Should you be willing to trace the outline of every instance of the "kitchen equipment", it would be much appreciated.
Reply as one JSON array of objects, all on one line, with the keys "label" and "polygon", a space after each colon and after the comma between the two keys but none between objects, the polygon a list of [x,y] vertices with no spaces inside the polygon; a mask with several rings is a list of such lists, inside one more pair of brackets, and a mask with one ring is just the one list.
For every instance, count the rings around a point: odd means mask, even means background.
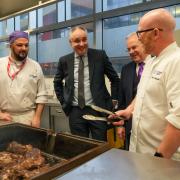
[{"label": "kitchen equipment", "polygon": [[100,121],[106,121],[112,123],[112,122],[116,122],[121,120],[125,120],[123,119],[125,118],[119,117],[115,119],[109,119],[105,117],[102,117],[90,115],[83,115],[83,118],[87,120],[93,120],[97,121],[95,120]]},{"label": "kitchen equipment", "polygon": [[[120,116],[115,119],[109,119],[106,117],[100,117],[92,115],[86,114],[88,115],[83,115],[83,118],[87,120],[100,121],[106,121],[110,123],[115,122],[122,120],[125,120],[125,118],[121,117]],[[96,111],[110,115],[116,114],[115,113],[100,107],[94,105],[90,105],[91,108]]]},{"label": "kitchen equipment", "polygon": [[30,144],[34,147],[39,148],[43,153],[47,160],[49,160],[50,167],[44,172],[32,177],[32,179],[51,179],[75,167],[76,167],[90,159],[110,149],[108,143],[100,141],[90,139],[82,137],[69,134],[61,133],[57,133],[56,135],[51,131],[45,129],[37,128],[33,128],[33,127],[17,123],[10,123],[6,124],[0,125],[0,151],[4,151],[7,147],[10,142],[15,141],[21,144],[25,145]]},{"label": "kitchen equipment", "polygon": [[91,105],[90,107],[96,111],[105,113],[109,115],[115,114],[115,113],[100,107],[99,106]]}]

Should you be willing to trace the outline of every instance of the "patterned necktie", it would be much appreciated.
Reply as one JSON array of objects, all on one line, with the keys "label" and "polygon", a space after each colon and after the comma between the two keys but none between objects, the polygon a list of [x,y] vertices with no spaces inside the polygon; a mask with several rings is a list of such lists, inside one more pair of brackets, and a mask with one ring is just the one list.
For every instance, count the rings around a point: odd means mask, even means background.
[{"label": "patterned necktie", "polygon": [[79,57],[79,63],[78,78],[78,104],[81,109],[83,109],[85,105],[84,89],[84,65],[83,58],[81,57]]},{"label": "patterned necktie", "polygon": [[137,65],[139,66],[138,73],[138,79],[140,80],[144,67],[144,64],[146,63],[142,62]]}]

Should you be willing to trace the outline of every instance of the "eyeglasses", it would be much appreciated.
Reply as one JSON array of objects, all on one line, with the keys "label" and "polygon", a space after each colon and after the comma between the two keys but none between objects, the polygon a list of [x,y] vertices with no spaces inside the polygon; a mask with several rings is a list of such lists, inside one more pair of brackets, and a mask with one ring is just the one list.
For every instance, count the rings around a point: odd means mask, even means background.
[{"label": "eyeglasses", "polygon": [[163,31],[163,29],[157,28],[151,28],[144,30],[136,31],[137,37],[140,38],[141,34],[141,33],[155,30],[156,29],[160,30],[158,31]]}]

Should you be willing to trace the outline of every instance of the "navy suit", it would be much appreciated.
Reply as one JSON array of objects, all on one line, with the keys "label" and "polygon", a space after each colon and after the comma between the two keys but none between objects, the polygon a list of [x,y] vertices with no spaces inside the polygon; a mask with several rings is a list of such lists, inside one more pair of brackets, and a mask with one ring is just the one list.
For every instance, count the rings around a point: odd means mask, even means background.
[{"label": "navy suit", "polygon": [[[107,56],[105,51],[92,49],[89,48],[87,53],[88,59],[89,70],[90,86],[90,90],[92,95],[93,101],[96,105],[109,110],[112,110],[113,106],[112,105],[112,99],[118,99],[119,78]],[[74,116],[79,116],[79,120],[84,113],[88,113],[95,114],[91,110],[84,109],[86,110],[81,110],[76,106],[76,113],[73,108],[72,103],[74,92],[74,52],[65,56],[61,57],[59,61],[58,66],[57,72],[54,79],[54,87],[56,95],[60,102],[65,113],[70,116],[70,120],[72,116],[72,110]],[[112,96],[109,94],[105,84],[105,79],[104,75],[108,75],[107,76],[111,83],[111,90]],[[73,133],[84,136],[88,136],[89,132],[85,132],[82,134],[77,131]],[[73,126],[70,121],[71,132],[73,130],[74,123]],[[98,136],[93,138],[98,139]],[[101,121],[96,123],[102,123]],[[63,84],[63,79],[65,81]],[[84,119],[81,120],[84,122]],[[80,124],[80,122],[75,122],[78,123]],[[90,111],[92,112],[86,112]],[[92,122],[86,121],[92,123]],[[93,129],[93,124],[92,127]],[[87,127],[82,127],[85,128]]]},{"label": "navy suit", "polygon": [[[137,77],[136,68],[136,63],[134,62],[130,62],[122,67],[120,83],[119,92],[119,109],[125,109],[132,101],[136,95],[138,83],[139,81]],[[125,149],[127,150],[129,149],[130,133],[132,126],[132,119],[131,119],[125,122],[126,135],[125,133]]]}]

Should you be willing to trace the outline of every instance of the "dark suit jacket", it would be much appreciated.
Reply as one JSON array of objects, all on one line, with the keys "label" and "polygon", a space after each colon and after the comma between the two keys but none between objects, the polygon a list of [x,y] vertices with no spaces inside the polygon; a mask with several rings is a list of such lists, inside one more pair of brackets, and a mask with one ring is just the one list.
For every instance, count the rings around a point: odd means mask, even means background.
[{"label": "dark suit jacket", "polygon": [[[90,82],[90,88],[95,105],[111,110],[112,108],[112,99],[119,99],[118,98],[119,77],[113,68],[111,63],[108,58],[105,52],[106,51],[91,49],[89,48],[87,53],[88,57],[89,70]],[[74,53],[72,53],[65,56],[61,57],[59,61],[58,66],[57,72],[54,79],[54,87],[57,97],[60,102],[65,113],[68,115],[71,109],[72,102],[74,93]],[[111,88],[112,98],[111,97],[107,90],[105,83],[105,79],[104,75],[107,75],[111,83]],[[65,80],[64,84],[63,80]]]},{"label": "dark suit jacket", "polygon": [[[120,82],[119,93],[119,109],[124,109],[131,103],[135,96],[137,91],[137,86],[139,81],[138,80],[136,72],[136,63],[134,62],[130,62],[122,67]],[[132,120],[128,120],[130,121],[127,121],[125,127],[126,125],[126,133],[129,133],[131,129],[132,125]]]}]

